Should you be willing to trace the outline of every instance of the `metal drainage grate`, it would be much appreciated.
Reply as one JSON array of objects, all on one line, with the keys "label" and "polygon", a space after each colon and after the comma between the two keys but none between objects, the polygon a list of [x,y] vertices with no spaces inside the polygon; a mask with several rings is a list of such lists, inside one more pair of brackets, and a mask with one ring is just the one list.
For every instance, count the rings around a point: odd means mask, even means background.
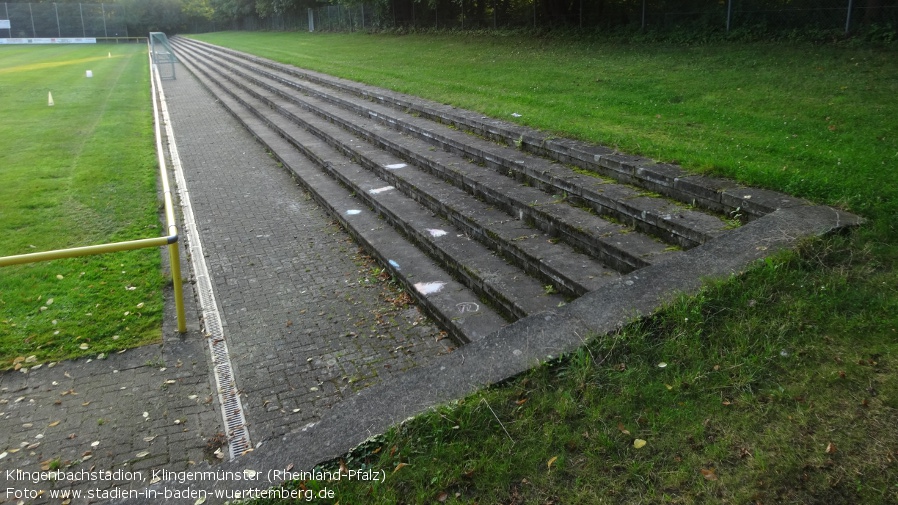
[{"label": "metal drainage grate", "polygon": [[155,71],[158,93],[165,131],[169,144],[170,157],[175,175],[192,265],[207,338],[213,362],[213,370],[224,422],[227,432],[231,460],[251,449],[251,444],[243,410],[234,378],[233,371],[220,317],[193,212],[166,104],[159,73]]}]

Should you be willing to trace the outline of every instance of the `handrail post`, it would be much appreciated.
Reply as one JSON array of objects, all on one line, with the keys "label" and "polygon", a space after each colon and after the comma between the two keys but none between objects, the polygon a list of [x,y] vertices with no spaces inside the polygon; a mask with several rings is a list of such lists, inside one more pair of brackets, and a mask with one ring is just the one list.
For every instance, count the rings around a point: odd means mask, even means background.
[{"label": "handrail post", "polygon": [[169,253],[169,258],[171,265],[171,273],[172,277],[177,318],[178,330],[179,333],[184,333],[187,331],[183,296],[183,284],[180,266],[180,256],[177,242],[168,245]]},{"label": "handrail post", "polygon": [[165,207],[166,221],[168,228],[169,236],[174,238],[169,244],[169,258],[174,294],[179,333],[186,333],[186,320],[183,297],[183,284],[180,267],[180,256],[178,248],[179,239],[171,186],[167,171],[162,142],[162,130],[161,125],[163,118],[160,113],[158,103],[161,93],[161,78],[152,53],[153,49],[153,39],[149,36],[148,43],[151,89],[154,120],[154,130],[158,163]]}]

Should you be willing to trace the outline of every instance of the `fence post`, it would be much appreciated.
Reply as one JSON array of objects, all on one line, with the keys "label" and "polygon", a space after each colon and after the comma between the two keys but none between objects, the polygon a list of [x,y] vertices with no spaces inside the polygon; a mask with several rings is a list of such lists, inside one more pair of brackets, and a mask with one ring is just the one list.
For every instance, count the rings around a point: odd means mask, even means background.
[{"label": "fence post", "polygon": [[58,13],[58,4],[54,2],[54,7],[57,24],[57,35],[60,39],[61,37],[61,30]]},{"label": "fence post", "polygon": [[642,5],[641,27],[641,28],[644,32],[645,28],[646,6],[646,0],[643,0]]},{"label": "fence post", "polygon": [[727,5],[726,31],[727,35],[729,33],[731,24],[732,6],[732,0],[728,0]]},{"label": "fence post", "polygon": [[83,4],[79,2],[79,9],[82,26],[82,36],[86,38],[86,32],[83,17]]},{"label": "fence post", "polygon": [[101,8],[103,20],[104,28],[104,37],[108,38],[108,33],[106,25],[106,22],[105,7],[103,3],[101,3]]},{"label": "fence post", "polygon": [[30,2],[29,5],[29,9],[32,27],[32,37],[36,38],[36,32],[33,17],[33,10]]},{"label": "fence post", "polygon": [[308,13],[308,31],[311,33],[315,31],[314,22],[314,15],[312,7],[307,9]]},{"label": "fence post", "polygon": [[851,15],[853,4],[852,0],[849,0],[848,3],[847,14],[845,28],[845,33],[848,34],[850,30],[851,16]]}]

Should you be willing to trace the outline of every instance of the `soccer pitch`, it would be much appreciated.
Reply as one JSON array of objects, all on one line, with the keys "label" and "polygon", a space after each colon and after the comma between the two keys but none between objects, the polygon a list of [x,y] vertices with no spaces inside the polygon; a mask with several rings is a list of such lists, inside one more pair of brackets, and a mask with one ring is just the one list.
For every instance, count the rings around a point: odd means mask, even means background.
[{"label": "soccer pitch", "polygon": [[[0,169],[0,256],[5,256],[158,236],[163,232],[157,213],[156,162],[146,45],[0,46]],[[94,356],[158,340],[161,335],[163,273],[158,249],[141,250],[0,268],[0,370],[81,356]]]}]

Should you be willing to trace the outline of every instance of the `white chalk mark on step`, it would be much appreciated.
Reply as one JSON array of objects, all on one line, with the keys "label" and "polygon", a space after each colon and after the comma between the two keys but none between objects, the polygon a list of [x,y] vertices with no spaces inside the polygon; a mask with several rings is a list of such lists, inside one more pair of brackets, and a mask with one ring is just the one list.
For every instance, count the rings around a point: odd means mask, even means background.
[{"label": "white chalk mark on step", "polygon": [[369,190],[370,195],[371,194],[377,194],[388,191],[394,189],[396,189],[392,186],[386,186],[384,187]]},{"label": "white chalk mark on step", "polygon": [[361,213],[361,210],[355,209],[349,209],[351,210],[347,210],[346,213],[348,215],[357,215]]},{"label": "white chalk mark on step", "polygon": [[440,237],[445,235],[449,232],[439,229],[427,229],[428,233],[429,232],[432,237]]},{"label": "white chalk mark on step", "polygon": [[420,294],[427,295],[439,292],[446,284],[446,282],[435,281],[437,282],[425,282],[413,284],[415,288]]},{"label": "white chalk mark on step", "polygon": [[474,302],[463,302],[456,304],[457,311],[461,313],[472,312],[478,312],[480,308],[478,304]]},{"label": "white chalk mark on step", "polygon": [[408,165],[404,163],[398,163],[400,164],[396,164],[386,165],[385,168],[392,170],[404,168]]}]

